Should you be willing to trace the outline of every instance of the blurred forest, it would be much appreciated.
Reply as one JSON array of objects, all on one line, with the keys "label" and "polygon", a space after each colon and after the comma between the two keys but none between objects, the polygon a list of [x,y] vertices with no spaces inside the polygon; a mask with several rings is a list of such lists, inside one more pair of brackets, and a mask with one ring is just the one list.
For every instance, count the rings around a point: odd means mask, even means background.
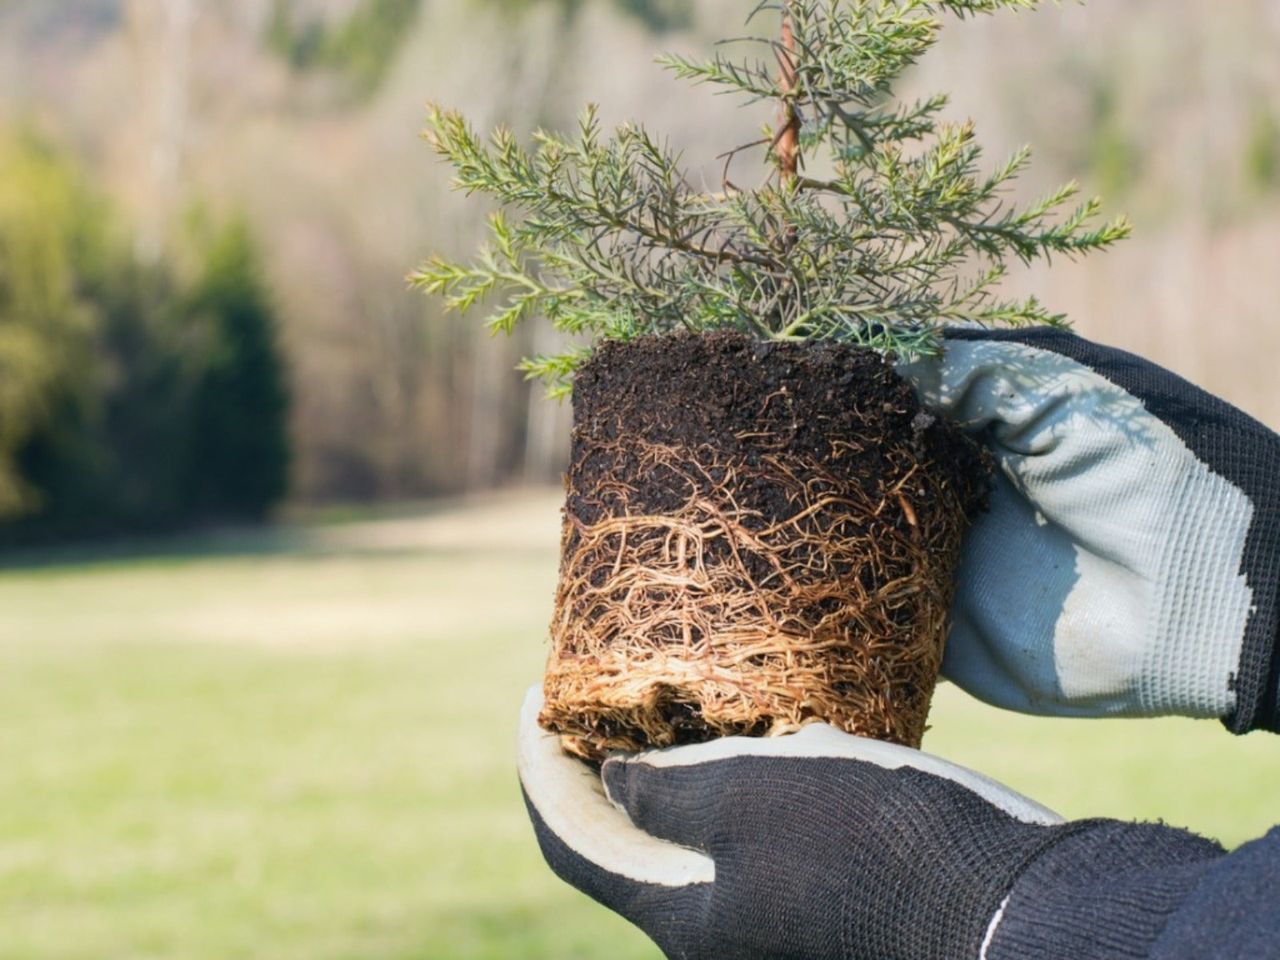
[{"label": "blurred forest", "polygon": [[[417,137],[428,99],[463,109],[480,125],[567,125],[585,100],[598,102],[606,122],[635,118],[666,134],[713,177],[716,153],[752,137],[769,108],[741,109],[672,80],[651,63],[658,49],[705,50],[710,38],[737,33],[753,0],[61,0],[0,0],[0,518],[0,541],[262,515],[284,495],[299,504],[418,498],[558,477],[569,414],[512,370],[519,355],[546,350],[551,332],[535,328],[502,342],[406,289],[404,277],[427,252],[466,253],[476,241],[484,209],[447,190],[447,176]],[[918,91],[950,90],[954,117],[973,116],[992,156],[1032,142],[1039,157],[1022,188],[1030,194],[1072,176],[1135,220],[1135,237],[1110,255],[1021,274],[1012,284],[1071,314],[1082,333],[1149,355],[1273,424],[1280,423],[1280,383],[1272,373],[1280,332],[1273,320],[1280,273],[1280,0],[1130,0],[958,23],[911,79]]]}]

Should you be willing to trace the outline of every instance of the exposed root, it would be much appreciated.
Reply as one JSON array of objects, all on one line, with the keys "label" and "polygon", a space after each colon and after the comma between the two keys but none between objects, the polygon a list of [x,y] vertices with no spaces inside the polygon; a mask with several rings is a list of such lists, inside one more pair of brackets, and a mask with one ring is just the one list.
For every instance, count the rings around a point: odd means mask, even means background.
[{"label": "exposed root", "polygon": [[[952,470],[928,462],[909,444],[882,451],[884,468],[874,479],[833,468],[854,438],[844,437],[822,462],[775,447],[763,452],[616,440],[595,444],[590,451],[592,489],[571,488],[564,519],[561,566],[541,722],[561,734],[568,751],[596,760],[610,750],[672,745],[734,734],[768,735],[789,732],[809,722],[825,721],[850,732],[918,747],[941,658],[956,557],[974,497],[951,484]],[[667,490],[678,507],[647,512],[643,490]]]}]

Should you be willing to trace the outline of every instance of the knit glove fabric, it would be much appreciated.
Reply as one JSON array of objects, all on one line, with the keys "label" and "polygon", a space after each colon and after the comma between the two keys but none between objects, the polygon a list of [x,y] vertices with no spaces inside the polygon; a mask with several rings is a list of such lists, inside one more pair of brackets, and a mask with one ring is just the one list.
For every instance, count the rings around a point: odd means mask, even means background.
[{"label": "knit glove fabric", "polygon": [[851,736],[826,725],[812,725],[791,736],[769,739],[729,738],[710,743],[610,758],[599,771],[562,753],[557,737],[537,727],[541,690],[534,688],[526,699],[520,729],[519,771],[527,805],[543,854],[561,878],[638,925],[674,960],[1210,960],[1273,955],[1280,922],[1273,895],[1280,868],[1280,831],[1227,857],[1220,845],[1173,827],[1098,819],[1064,824],[1055,814],[981,775],[915,750]]},{"label": "knit glove fabric", "polygon": [[1277,707],[1277,602],[1280,591],[1280,437],[1238,410],[1150,362],[1058,330],[991,331],[960,329],[948,331],[943,357],[902,367],[928,406],[979,435],[999,464],[990,511],[977,519],[965,543],[943,673],[971,693],[993,704],[1029,713],[1082,716],[1181,715],[1222,718],[1232,730],[1280,729]]},{"label": "knit glove fabric", "polygon": [[609,759],[600,772],[563,754],[557,738],[537,727],[541,695],[536,688],[530,692],[521,719],[519,768],[526,801],[543,853],[558,876],[644,929],[671,959],[699,960],[979,960],[995,931],[1002,904],[1019,874],[1059,843],[1091,825],[1063,825],[1056,814],[975,773],[914,750],[848,735],[826,725],[812,725],[791,736],[769,739],[729,738],[710,743]]},{"label": "knit glove fabric", "polygon": [[[1198,910],[1197,894],[1213,885],[1213,872],[1230,859],[1217,843],[1165,825],[1099,820],[1063,840],[1035,862],[1017,879],[990,940],[984,960],[1182,960],[1235,960],[1248,956],[1263,957],[1275,954],[1243,952],[1236,948],[1256,934],[1251,923],[1227,920],[1220,909]],[[1193,917],[1192,924],[1201,929],[1212,926],[1214,935],[1200,952],[1183,952],[1177,930]],[[1275,913],[1273,897],[1252,899],[1255,920],[1266,916],[1274,950]],[[1233,874],[1232,887],[1239,895],[1244,884]]]}]

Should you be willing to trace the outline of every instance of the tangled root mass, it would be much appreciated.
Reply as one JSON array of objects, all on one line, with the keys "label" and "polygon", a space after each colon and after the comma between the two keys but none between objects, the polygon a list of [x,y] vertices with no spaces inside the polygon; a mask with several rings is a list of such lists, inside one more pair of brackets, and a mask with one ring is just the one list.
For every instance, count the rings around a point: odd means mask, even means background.
[{"label": "tangled root mass", "polygon": [[951,426],[922,412],[912,390],[879,355],[839,344],[765,344],[723,333],[606,344],[580,374],[575,389],[575,425],[542,723],[578,755],[597,760],[610,750],[672,745],[737,734],[772,735],[820,720],[857,734],[918,746],[939,667],[960,537],[985,494],[989,467],[978,447]]}]

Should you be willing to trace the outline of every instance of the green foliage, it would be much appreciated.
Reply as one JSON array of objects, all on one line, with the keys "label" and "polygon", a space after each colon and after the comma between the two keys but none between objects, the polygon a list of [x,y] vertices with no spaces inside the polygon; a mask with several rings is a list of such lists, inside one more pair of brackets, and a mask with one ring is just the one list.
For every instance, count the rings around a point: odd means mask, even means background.
[{"label": "green foliage", "polygon": [[[613,4],[618,10],[639,21],[653,31],[666,31],[690,26],[692,22],[691,4],[686,0],[613,0]],[[566,20],[576,17],[586,5],[587,0],[487,0],[507,10],[518,11],[550,3],[559,8]]]},{"label": "green foliage", "polygon": [[178,463],[189,426],[190,381],[198,361],[198,346],[187,334],[170,271],[164,265],[144,266],[135,262],[120,245],[107,243],[99,251],[100,268],[81,263],[77,279],[96,317],[82,347],[84,359],[73,374],[59,378],[52,415],[32,435],[20,454],[22,475],[41,497],[37,508],[0,529],[0,542],[38,540],[151,528],[178,522],[186,516],[178,483]]},{"label": "green foliage", "polygon": [[[1099,224],[1097,199],[1079,200],[1071,183],[1028,205],[1011,204],[1005,193],[1030,159],[1026,148],[985,173],[971,123],[944,123],[945,95],[905,103],[893,99],[894,84],[937,40],[942,12],[962,16],[1038,6],[1038,0],[787,0],[757,5],[751,21],[768,11],[791,18],[793,48],[766,36],[731,42],[747,52],[736,59],[722,53],[707,61],[660,57],[677,76],[755,101],[779,102],[783,121],[765,129],[759,142],[728,151],[720,190],[707,191],[683,171],[680,154],[641,126],[627,123],[606,137],[590,107],[572,136],[539,130],[528,148],[503,128],[483,140],[459,114],[432,107],[426,137],[439,156],[453,166],[458,189],[495,198],[503,211],[490,219],[490,239],[471,263],[431,257],[411,279],[459,312],[490,302],[489,327],[502,333],[539,314],[566,333],[592,339],[732,328],[766,339],[835,338],[906,356],[933,351],[942,323],[1062,324],[1035,299],[1008,301],[997,293],[1009,262],[1082,254],[1107,247],[1129,233],[1125,219]],[[579,349],[558,356],[526,360],[524,369],[563,394],[587,351]],[[747,148],[759,150],[772,172],[756,187],[742,188],[732,178],[732,163]],[[800,168],[792,176],[780,156],[789,116],[799,123]]]},{"label": "green foliage", "polygon": [[0,146],[0,507],[0,544],[157,528],[213,517],[257,518],[283,493],[287,456],[284,390],[274,337],[274,319],[257,276],[255,255],[242,225],[229,228],[202,254],[202,277],[188,285],[169,262],[142,265],[112,226],[104,206],[59,153],[30,137]]},{"label": "green foliage", "polygon": [[45,145],[26,134],[0,143],[0,519],[35,509],[41,494],[23,477],[18,458],[25,445],[52,417],[59,401],[60,384],[73,381],[84,368],[87,337],[99,318],[93,303],[84,296],[79,281],[82,266],[95,259],[100,243],[101,212],[72,168]]},{"label": "green foliage", "polygon": [[690,26],[692,22],[691,5],[685,0],[614,0],[617,7],[630,16],[641,21],[652,30],[670,30]]},{"label": "green foliage", "polygon": [[194,318],[209,324],[210,343],[192,395],[182,483],[183,499],[189,510],[201,517],[261,518],[287,490],[289,451],[287,433],[288,397],[280,358],[274,312],[258,269],[258,255],[246,225],[237,221],[216,238],[206,253],[204,271],[190,296],[189,309]]},{"label": "green foliage", "polygon": [[1280,188],[1280,119],[1272,108],[1264,103],[1259,103],[1254,110],[1244,155],[1245,174],[1248,186],[1255,192],[1267,192]]},{"label": "green foliage", "polygon": [[422,0],[364,0],[346,19],[335,25],[329,25],[319,19],[297,20],[293,0],[275,0],[266,38],[269,47],[282,56],[297,70],[325,69],[338,72],[346,76],[357,93],[368,95],[379,87],[395,59],[395,54],[418,16]]},{"label": "green foliage", "polygon": [[324,25],[318,18],[299,23],[295,21],[291,0],[275,0],[265,38],[267,47],[283,59],[296,70],[303,71],[316,66],[325,35]]},{"label": "green foliage", "polygon": [[1108,195],[1125,196],[1141,178],[1142,159],[1136,139],[1120,114],[1118,90],[1119,81],[1109,78],[1097,80],[1093,93],[1092,112],[1092,134],[1088,158],[1094,179]]}]

